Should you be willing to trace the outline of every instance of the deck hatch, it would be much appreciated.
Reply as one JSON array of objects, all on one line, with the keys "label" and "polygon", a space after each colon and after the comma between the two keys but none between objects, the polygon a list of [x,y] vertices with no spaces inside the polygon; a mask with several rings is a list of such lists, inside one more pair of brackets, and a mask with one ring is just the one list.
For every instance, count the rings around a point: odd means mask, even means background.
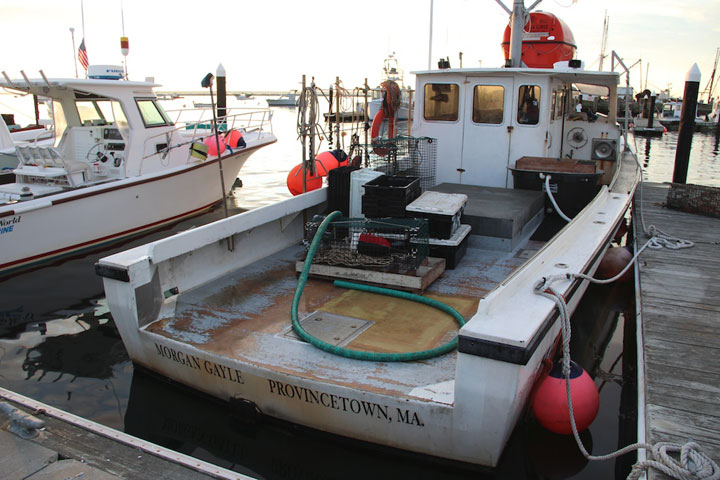
[{"label": "deck hatch", "polygon": [[[342,347],[347,345],[372,326],[376,322],[357,318],[335,314],[323,311],[316,311],[300,320],[301,324],[306,331],[315,337],[325,342],[335,346]],[[282,331],[279,335],[286,338],[301,341],[290,325]]]}]

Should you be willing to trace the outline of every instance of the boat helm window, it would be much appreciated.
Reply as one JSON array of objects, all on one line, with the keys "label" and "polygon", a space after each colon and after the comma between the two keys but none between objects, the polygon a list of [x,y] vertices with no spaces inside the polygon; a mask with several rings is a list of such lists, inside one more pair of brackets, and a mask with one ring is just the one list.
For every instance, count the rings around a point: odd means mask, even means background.
[{"label": "boat helm window", "polygon": [[100,126],[116,124],[118,120],[126,122],[124,113],[121,108],[119,102],[109,99],[98,99],[88,100],[84,99],[75,101],[75,103],[82,126]]},{"label": "boat helm window", "polygon": [[518,98],[517,122],[522,125],[537,125],[539,121],[540,97],[541,90],[539,86],[535,85],[522,85],[519,87]]},{"label": "boat helm window", "polygon": [[144,123],[147,128],[172,125],[174,124],[169,119],[163,108],[159,105],[155,99],[151,98],[144,99],[138,98],[136,102]]},{"label": "boat helm window", "polygon": [[459,86],[456,84],[441,84],[429,83],[424,86],[424,116],[425,120],[447,121],[457,121],[459,109]]},{"label": "boat helm window", "polygon": [[553,90],[552,97],[552,108],[551,121],[562,118],[564,109],[565,95],[565,89],[557,89]]},{"label": "boat helm window", "polygon": [[67,122],[61,101],[53,100],[52,105],[53,124],[55,135],[55,148],[59,145],[60,141],[63,136],[63,134],[67,128]]},{"label": "boat helm window", "polygon": [[476,85],[474,88],[472,117],[474,123],[495,124],[502,124],[504,116],[504,99],[505,87],[498,85]]}]

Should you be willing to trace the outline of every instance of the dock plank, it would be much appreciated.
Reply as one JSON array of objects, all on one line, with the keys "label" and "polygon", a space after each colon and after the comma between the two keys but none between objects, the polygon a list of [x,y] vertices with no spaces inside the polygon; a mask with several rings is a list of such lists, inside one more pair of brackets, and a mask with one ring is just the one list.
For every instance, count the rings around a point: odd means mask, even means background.
[{"label": "dock plank", "polygon": [[[649,237],[640,230],[643,219],[646,226],[653,225],[668,234],[688,239],[696,243],[693,248],[679,250],[659,249],[645,249],[639,261],[639,292],[643,345],[645,404],[641,406],[645,413],[646,439],[649,444],[664,441],[684,443],[691,439],[698,442],[706,453],[716,461],[720,460],[720,329],[720,285],[716,280],[720,275],[720,219],[672,210],[665,207],[669,184],[647,184],[637,193],[634,214],[637,245],[642,246]],[[651,471],[649,479],[667,479],[665,475]]]}]

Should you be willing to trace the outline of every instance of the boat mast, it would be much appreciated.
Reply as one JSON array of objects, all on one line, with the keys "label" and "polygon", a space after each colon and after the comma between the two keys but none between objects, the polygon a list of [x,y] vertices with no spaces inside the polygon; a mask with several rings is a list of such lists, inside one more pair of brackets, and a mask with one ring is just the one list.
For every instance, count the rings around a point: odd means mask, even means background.
[{"label": "boat mast", "polygon": [[703,93],[707,92],[707,103],[711,102],[712,95],[714,87],[713,86],[718,62],[720,55],[720,47],[716,51],[716,55],[713,68],[708,85],[706,87]]},{"label": "boat mast", "polygon": [[605,13],[603,29],[601,45],[601,50],[599,60],[599,66],[598,70],[601,71],[603,70],[603,66],[604,58],[607,57],[606,51],[608,30],[609,22],[609,18],[607,14],[607,9]]}]

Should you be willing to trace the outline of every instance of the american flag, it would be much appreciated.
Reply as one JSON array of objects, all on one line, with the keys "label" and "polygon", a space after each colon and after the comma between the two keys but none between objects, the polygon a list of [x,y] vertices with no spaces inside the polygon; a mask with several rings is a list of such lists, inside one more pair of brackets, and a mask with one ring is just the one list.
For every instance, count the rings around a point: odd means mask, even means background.
[{"label": "american flag", "polygon": [[84,41],[84,38],[83,38],[79,47],[78,52],[78,59],[85,70],[87,71],[89,64],[87,53]]}]

